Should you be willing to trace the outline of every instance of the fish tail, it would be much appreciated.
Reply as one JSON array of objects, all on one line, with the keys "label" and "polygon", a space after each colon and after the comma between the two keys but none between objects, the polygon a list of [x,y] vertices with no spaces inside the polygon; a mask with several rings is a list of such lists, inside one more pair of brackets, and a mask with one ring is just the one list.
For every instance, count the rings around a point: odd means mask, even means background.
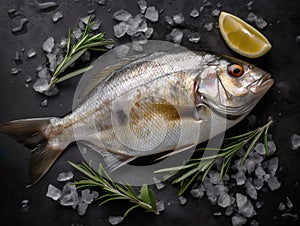
[{"label": "fish tail", "polygon": [[51,118],[36,118],[34,119],[29,119],[17,120],[5,123],[0,124],[0,132],[5,133],[10,136],[14,138],[28,147],[32,148],[30,160],[29,179],[27,187],[29,187],[34,184],[38,182],[45,174],[60,155],[62,153],[63,149],[52,146],[48,144],[48,139],[43,131],[48,127]]}]

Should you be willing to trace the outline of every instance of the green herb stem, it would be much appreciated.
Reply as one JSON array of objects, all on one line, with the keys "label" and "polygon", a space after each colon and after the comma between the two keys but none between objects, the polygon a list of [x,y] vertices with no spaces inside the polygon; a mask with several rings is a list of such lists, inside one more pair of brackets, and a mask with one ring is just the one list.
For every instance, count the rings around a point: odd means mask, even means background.
[{"label": "green herb stem", "polygon": [[[133,210],[138,207],[140,207],[144,209],[148,212],[154,213],[158,215],[159,213],[156,207],[156,199],[153,191],[145,184],[141,186],[140,190],[140,194],[141,198],[137,195],[133,188],[129,184],[125,185],[121,183],[116,184],[108,174],[103,168],[101,164],[99,165],[98,172],[94,172],[90,166],[85,163],[79,164],[77,165],[71,162],[69,162],[73,167],[82,173],[87,177],[79,181],[75,182],[75,184],[78,188],[89,187],[99,187],[106,193],[97,199],[102,201],[99,205],[102,205],[108,202],[118,200],[126,200],[134,204],[124,214],[124,218]],[[107,179],[103,178],[103,174],[105,175]]]},{"label": "green herb stem", "polygon": [[175,177],[171,183],[175,184],[179,183],[181,187],[178,196],[182,195],[190,185],[198,176],[202,171],[202,179],[203,181],[211,168],[216,162],[218,159],[222,159],[222,165],[220,174],[220,178],[224,179],[230,167],[232,160],[243,147],[250,142],[250,144],[245,153],[242,159],[243,164],[254,146],[263,134],[263,140],[266,152],[267,155],[268,153],[267,136],[268,130],[273,121],[271,120],[263,126],[251,131],[244,134],[224,139],[232,142],[224,147],[218,148],[201,148],[194,151],[196,152],[208,150],[215,151],[219,153],[209,156],[200,158],[191,158],[185,165],[162,169],[154,172],[156,173],[171,172],[171,177]]}]

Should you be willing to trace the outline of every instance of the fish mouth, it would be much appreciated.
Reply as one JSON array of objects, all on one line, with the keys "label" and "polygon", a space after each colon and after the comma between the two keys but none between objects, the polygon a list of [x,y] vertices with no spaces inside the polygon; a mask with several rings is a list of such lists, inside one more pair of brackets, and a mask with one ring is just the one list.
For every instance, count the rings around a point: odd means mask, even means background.
[{"label": "fish mouth", "polygon": [[255,94],[265,92],[274,84],[274,80],[272,79],[271,78],[271,74],[269,73],[265,73],[261,78],[257,80],[249,86],[248,87],[251,93]]}]

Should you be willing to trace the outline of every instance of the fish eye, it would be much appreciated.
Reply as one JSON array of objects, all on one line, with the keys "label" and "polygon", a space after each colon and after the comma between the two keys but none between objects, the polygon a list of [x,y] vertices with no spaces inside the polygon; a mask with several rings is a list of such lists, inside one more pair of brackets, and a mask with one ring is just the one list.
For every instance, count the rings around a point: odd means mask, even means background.
[{"label": "fish eye", "polygon": [[228,74],[234,77],[240,77],[244,74],[244,70],[242,66],[238,64],[230,64],[229,66],[228,64],[227,70]]}]

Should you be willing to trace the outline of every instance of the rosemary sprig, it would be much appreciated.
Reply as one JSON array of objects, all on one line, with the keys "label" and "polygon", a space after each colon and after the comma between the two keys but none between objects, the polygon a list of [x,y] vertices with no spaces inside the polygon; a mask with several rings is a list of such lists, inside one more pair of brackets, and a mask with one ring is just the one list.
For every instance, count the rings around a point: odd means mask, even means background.
[{"label": "rosemary sprig", "polygon": [[88,66],[69,73],[62,76],[62,73],[78,59],[88,50],[101,51],[105,51],[108,49],[100,47],[110,44],[112,44],[115,42],[106,40],[103,33],[99,33],[91,37],[90,31],[94,24],[91,20],[91,17],[90,17],[83,33],[82,37],[76,42],[73,39],[71,33],[73,32],[69,28],[68,35],[68,40],[66,54],[62,62],[56,67],[49,85],[49,89],[52,85],[56,84],[83,73],[93,68],[93,66]]},{"label": "rosemary sprig", "polygon": [[267,136],[268,130],[273,121],[271,120],[263,126],[256,129],[247,133],[229,138],[225,139],[231,141],[229,144],[219,149],[208,148],[202,148],[195,150],[195,152],[208,150],[215,151],[218,153],[207,157],[197,158],[190,158],[185,165],[181,166],[174,167],[162,169],[154,172],[157,173],[167,172],[172,174],[168,178],[175,177],[172,182],[174,184],[180,183],[180,189],[178,195],[182,195],[194,180],[202,173],[202,180],[204,180],[210,169],[215,164],[217,160],[222,159],[222,165],[220,175],[221,179],[224,179],[230,167],[232,160],[237,154],[246,144],[250,143],[242,159],[242,163],[244,162],[258,140],[263,134],[263,140],[266,152],[267,155],[268,153]]},{"label": "rosemary sprig", "polygon": [[[115,183],[103,168],[100,163],[97,174],[90,166],[85,163],[79,164],[77,165],[71,162],[69,162],[71,165],[86,176],[85,178],[79,181],[75,182],[76,187],[80,188],[85,187],[99,187],[106,193],[98,198],[102,202],[98,205],[102,205],[108,202],[115,200],[126,200],[134,204],[125,212],[123,216],[124,218],[133,210],[138,207],[144,208],[148,212],[154,213],[158,215],[159,213],[156,207],[156,199],[153,191],[148,188],[147,184],[143,184],[140,189],[140,198],[130,184],[125,185],[121,183]],[[107,179],[102,176],[105,175]]]}]

